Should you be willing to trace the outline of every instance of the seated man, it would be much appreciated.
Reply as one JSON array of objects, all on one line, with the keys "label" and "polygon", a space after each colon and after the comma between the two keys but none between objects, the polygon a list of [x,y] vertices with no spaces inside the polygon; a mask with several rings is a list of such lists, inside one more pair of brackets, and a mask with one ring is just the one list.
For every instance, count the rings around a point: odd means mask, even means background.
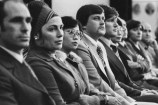
[{"label": "seated man", "polygon": [[144,48],[146,52],[150,59],[151,63],[151,70],[155,72],[157,76],[158,70],[158,62],[157,64],[158,60],[158,45],[156,39],[155,41],[152,35],[152,30],[151,25],[145,22],[142,22],[142,28],[143,26],[142,35],[142,41],[141,39],[140,43]]},{"label": "seated man", "polygon": [[[101,48],[104,48],[102,44],[97,42],[99,37],[104,35],[106,31],[105,29],[105,25],[104,21],[105,17],[104,16],[103,9],[98,6],[94,5],[85,5],[80,8],[77,13],[77,21],[78,19],[81,23],[83,30],[84,34],[79,46],[77,49],[77,52],[79,56],[83,59],[83,62],[87,70],[90,81],[93,85],[101,91],[108,92],[112,95],[109,97],[116,97],[120,101],[122,105],[128,105],[133,102],[134,102],[134,100],[126,95],[125,91],[119,86],[108,64],[107,57],[105,56],[101,56]],[[114,103],[112,104],[118,104],[118,102]],[[106,51],[104,51],[104,54],[106,54]],[[106,62],[104,62],[105,60],[103,59],[106,59]],[[144,103],[142,104],[146,104],[148,103]]]},{"label": "seated man", "polygon": [[24,48],[29,46],[31,27],[31,17],[29,12],[26,6],[21,2],[20,1],[22,0],[1,0],[0,3],[0,104],[3,105],[56,105],[53,99],[49,97],[48,93],[44,87],[38,80],[32,69],[30,67],[25,61],[22,53]]},{"label": "seated man", "polygon": [[[117,80],[118,80],[121,87],[124,88],[127,94],[128,95],[132,97],[138,101],[153,102],[158,102],[157,99],[158,96],[153,93],[152,95],[152,91],[149,92],[133,83],[133,82],[130,78],[126,69],[122,61],[121,60],[119,53],[120,53],[118,49],[117,50],[117,45],[122,39],[123,33],[126,32],[126,25],[123,25],[122,21],[119,17],[113,20],[118,20],[114,22],[109,21],[113,19],[113,17],[112,15],[110,16],[107,14],[104,16],[109,17],[109,18],[105,20],[105,25],[108,29],[105,36],[100,38],[100,40],[103,44],[106,49],[108,57],[108,59],[111,69],[113,72]],[[110,25],[110,23],[118,24],[117,28],[117,32],[113,32],[115,31],[111,30],[112,29],[114,25]],[[103,6],[105,12],[110,9],[110,8]],[[115,49],[113,48],[114,46],[115,48]],[[124,56],[126,56],[125,54]],[[110,41],[111,40],[113,41]],[[151,98],[152,97],[154,98]]]}]

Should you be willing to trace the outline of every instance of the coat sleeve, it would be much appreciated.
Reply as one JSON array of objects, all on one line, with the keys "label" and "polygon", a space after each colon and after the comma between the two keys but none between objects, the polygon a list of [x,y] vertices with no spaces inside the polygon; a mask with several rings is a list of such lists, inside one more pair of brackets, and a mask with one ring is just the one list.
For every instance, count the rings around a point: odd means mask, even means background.
[{"label": "coat sleeve", "polygon": [[16,98],[14,96],[14,92],[10,78],[6,73],[2,72],[2,70],[0,70],[0,104],[3,105],[19,105],[17,101],[16,102]]},{"label": "coat sleeve", "polygon": [[132,97],[135,96],[140,96],[141,92],[141,91],[133,88],[129,86],[128,86],[125,84],[121,82],[118,82],[121,87],[126,91],[127,95]]},{"label": "coat sleeve", "polygon": [[38,78],[41,83],[45,86],[48,91],[50,95],[55,101],[57,105],[81,105],[77,102],[73,102],[69,104],[66,104],[66,103],[63,99],[62,97],[59,89],[53,74],[52,73],[49,67],[44,64],[42,63],[44,62],[37,61],[32,63],[28,62],[34,71]]},{"label": "coat sleeve", "polygon": [[[142,67],[138,68],[139,72],[143,73],[149,71],[150,69],[150,65],[148,59],[145,57],[144,60],[139,59],[138,54],[130,42],[126,42],[129,50],[131,51],[131,54],[132,52],[134,56],[132,56],[133,60],[133,61],[138,62],[141,66]],[[143,55],[146,56],[145,52],[141,46],[140,47],[142,51]]]}]

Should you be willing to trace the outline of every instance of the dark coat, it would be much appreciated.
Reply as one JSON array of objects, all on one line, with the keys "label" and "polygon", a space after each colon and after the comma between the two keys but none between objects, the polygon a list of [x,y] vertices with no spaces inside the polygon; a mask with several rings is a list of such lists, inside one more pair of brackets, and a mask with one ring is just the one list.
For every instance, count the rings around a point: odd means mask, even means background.
[{"label": "dark coat", "polygon": [[121,57],[123,64],[124,62],[124,66],[125,66],[127,71],[129,75],[132,79],[132,80],[137,81],[139,81],[143,79],[145,77],[140,73],[138,72],[139,70],[138,71],[139,67],[138,69],[134,69],[133,67],[133,69],[128,66],[127,60],[134,61],[137,59],[135,55],[135,53],[134,55],[130,49],[129,49],[127,45],[125,47],[121,45],[120,46],[119,44],[118,49],[120,55],[120,59]]},{"label": "dark coat", "polygon": [[[63,62],[58,59],[53,58],[48,52],[43,50],[44,49],[40,49],[34,48],[36,49],[31,49],[27,56],[26,60],[31,66],[39,79],[47,89],[51,97],[53,97],[53,98],[57,104],[58,105],[71,104],[75,105],[79,104],[84,105],[80,100],[80,95],[83,94],[89,94],[88,80],[87,82],[86,77],[83,73],[81,76],[80,71],[84,72],[83,71],[82,68],[80,64],[72,61],[69,59],[66,60],[68,61]],[[96,97],[98,96],[96,96],[86,97],[88,98],[92,98],[91,100],[93,104],[90,105],[97,104],[95,105],[99,104],[99,98]],[[65,63],[69,63],[68,64],[66,67]],[[78,69],[80,70],[78,71],[74,71]],[[86,100],[88,99],[84,99],[82,100]]]},{"label": "dark coat", "polygon": [[30,68],[31,69],[26,62],[22,63],[22,64],[20,63],[13,57],[1,48],[0,49],[0,104],[3,105],[55,105],[55,103],[49,96],[47,91],[41,83],[36,79],[33,76],[30,72]]},{"label": "dark coat", "polygon": [[113,72],[117,80],[119,81],[120,85],[120,87],[121,85],[123,89],[124,88],[128,95],[131,96],[139,96],[141,94],[141,90],[140,92],[141,88],[140,87],[133,83],[129,76],[127,71],[123,64],[120,60],[111,49],[107,45],[103,38],[101,38],[100,41],[104,46],[107,52],[108,59],[111,69]]},{"label": "dark coat", "polygon": [[158,96],[156,95],[152,95],[140,96],[142,88],[138,86],[133,82],[129,76],[127,71],[125,67],[124,68],[124,64],[121,61],[115,54],[106,44],[106,42],[102,39],[100,39],[100,40],[106,49],[107,53],[110,66],[115,76],[118,81],[120,86],[126,91],[127,95],[132,97],[138,101],[151,102],[156,102],[156,103],[158,102],[157,99]]}]

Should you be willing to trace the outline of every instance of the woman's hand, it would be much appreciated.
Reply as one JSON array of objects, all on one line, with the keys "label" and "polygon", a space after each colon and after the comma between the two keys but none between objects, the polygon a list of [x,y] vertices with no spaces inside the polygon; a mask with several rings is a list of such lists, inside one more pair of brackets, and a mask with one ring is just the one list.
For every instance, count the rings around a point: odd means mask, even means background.
[{"label": "woman's hand", "polygon": [[131,68],[136,68],[134,69],[139,68],[142,66],[137,62],[134,62],[129,60],[127,60],[128,66]]}]

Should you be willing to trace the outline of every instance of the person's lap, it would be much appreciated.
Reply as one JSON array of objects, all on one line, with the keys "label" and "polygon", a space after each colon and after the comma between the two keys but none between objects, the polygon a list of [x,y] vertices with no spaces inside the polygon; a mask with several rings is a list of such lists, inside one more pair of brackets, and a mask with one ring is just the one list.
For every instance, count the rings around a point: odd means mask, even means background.
[{"label": "person's lap", "polygon": [[[157,103],[147,102],[135,102],[135,105],[158,105]],[[133,105],[132,103],[131,105]]]},{"label": "person's lap", "polygon": [[153,102],[158,103],[158,95],[145,95],[147,96],[143,96],[131,97],[140,102],[145,102],[143,101],[148,102]]}]

